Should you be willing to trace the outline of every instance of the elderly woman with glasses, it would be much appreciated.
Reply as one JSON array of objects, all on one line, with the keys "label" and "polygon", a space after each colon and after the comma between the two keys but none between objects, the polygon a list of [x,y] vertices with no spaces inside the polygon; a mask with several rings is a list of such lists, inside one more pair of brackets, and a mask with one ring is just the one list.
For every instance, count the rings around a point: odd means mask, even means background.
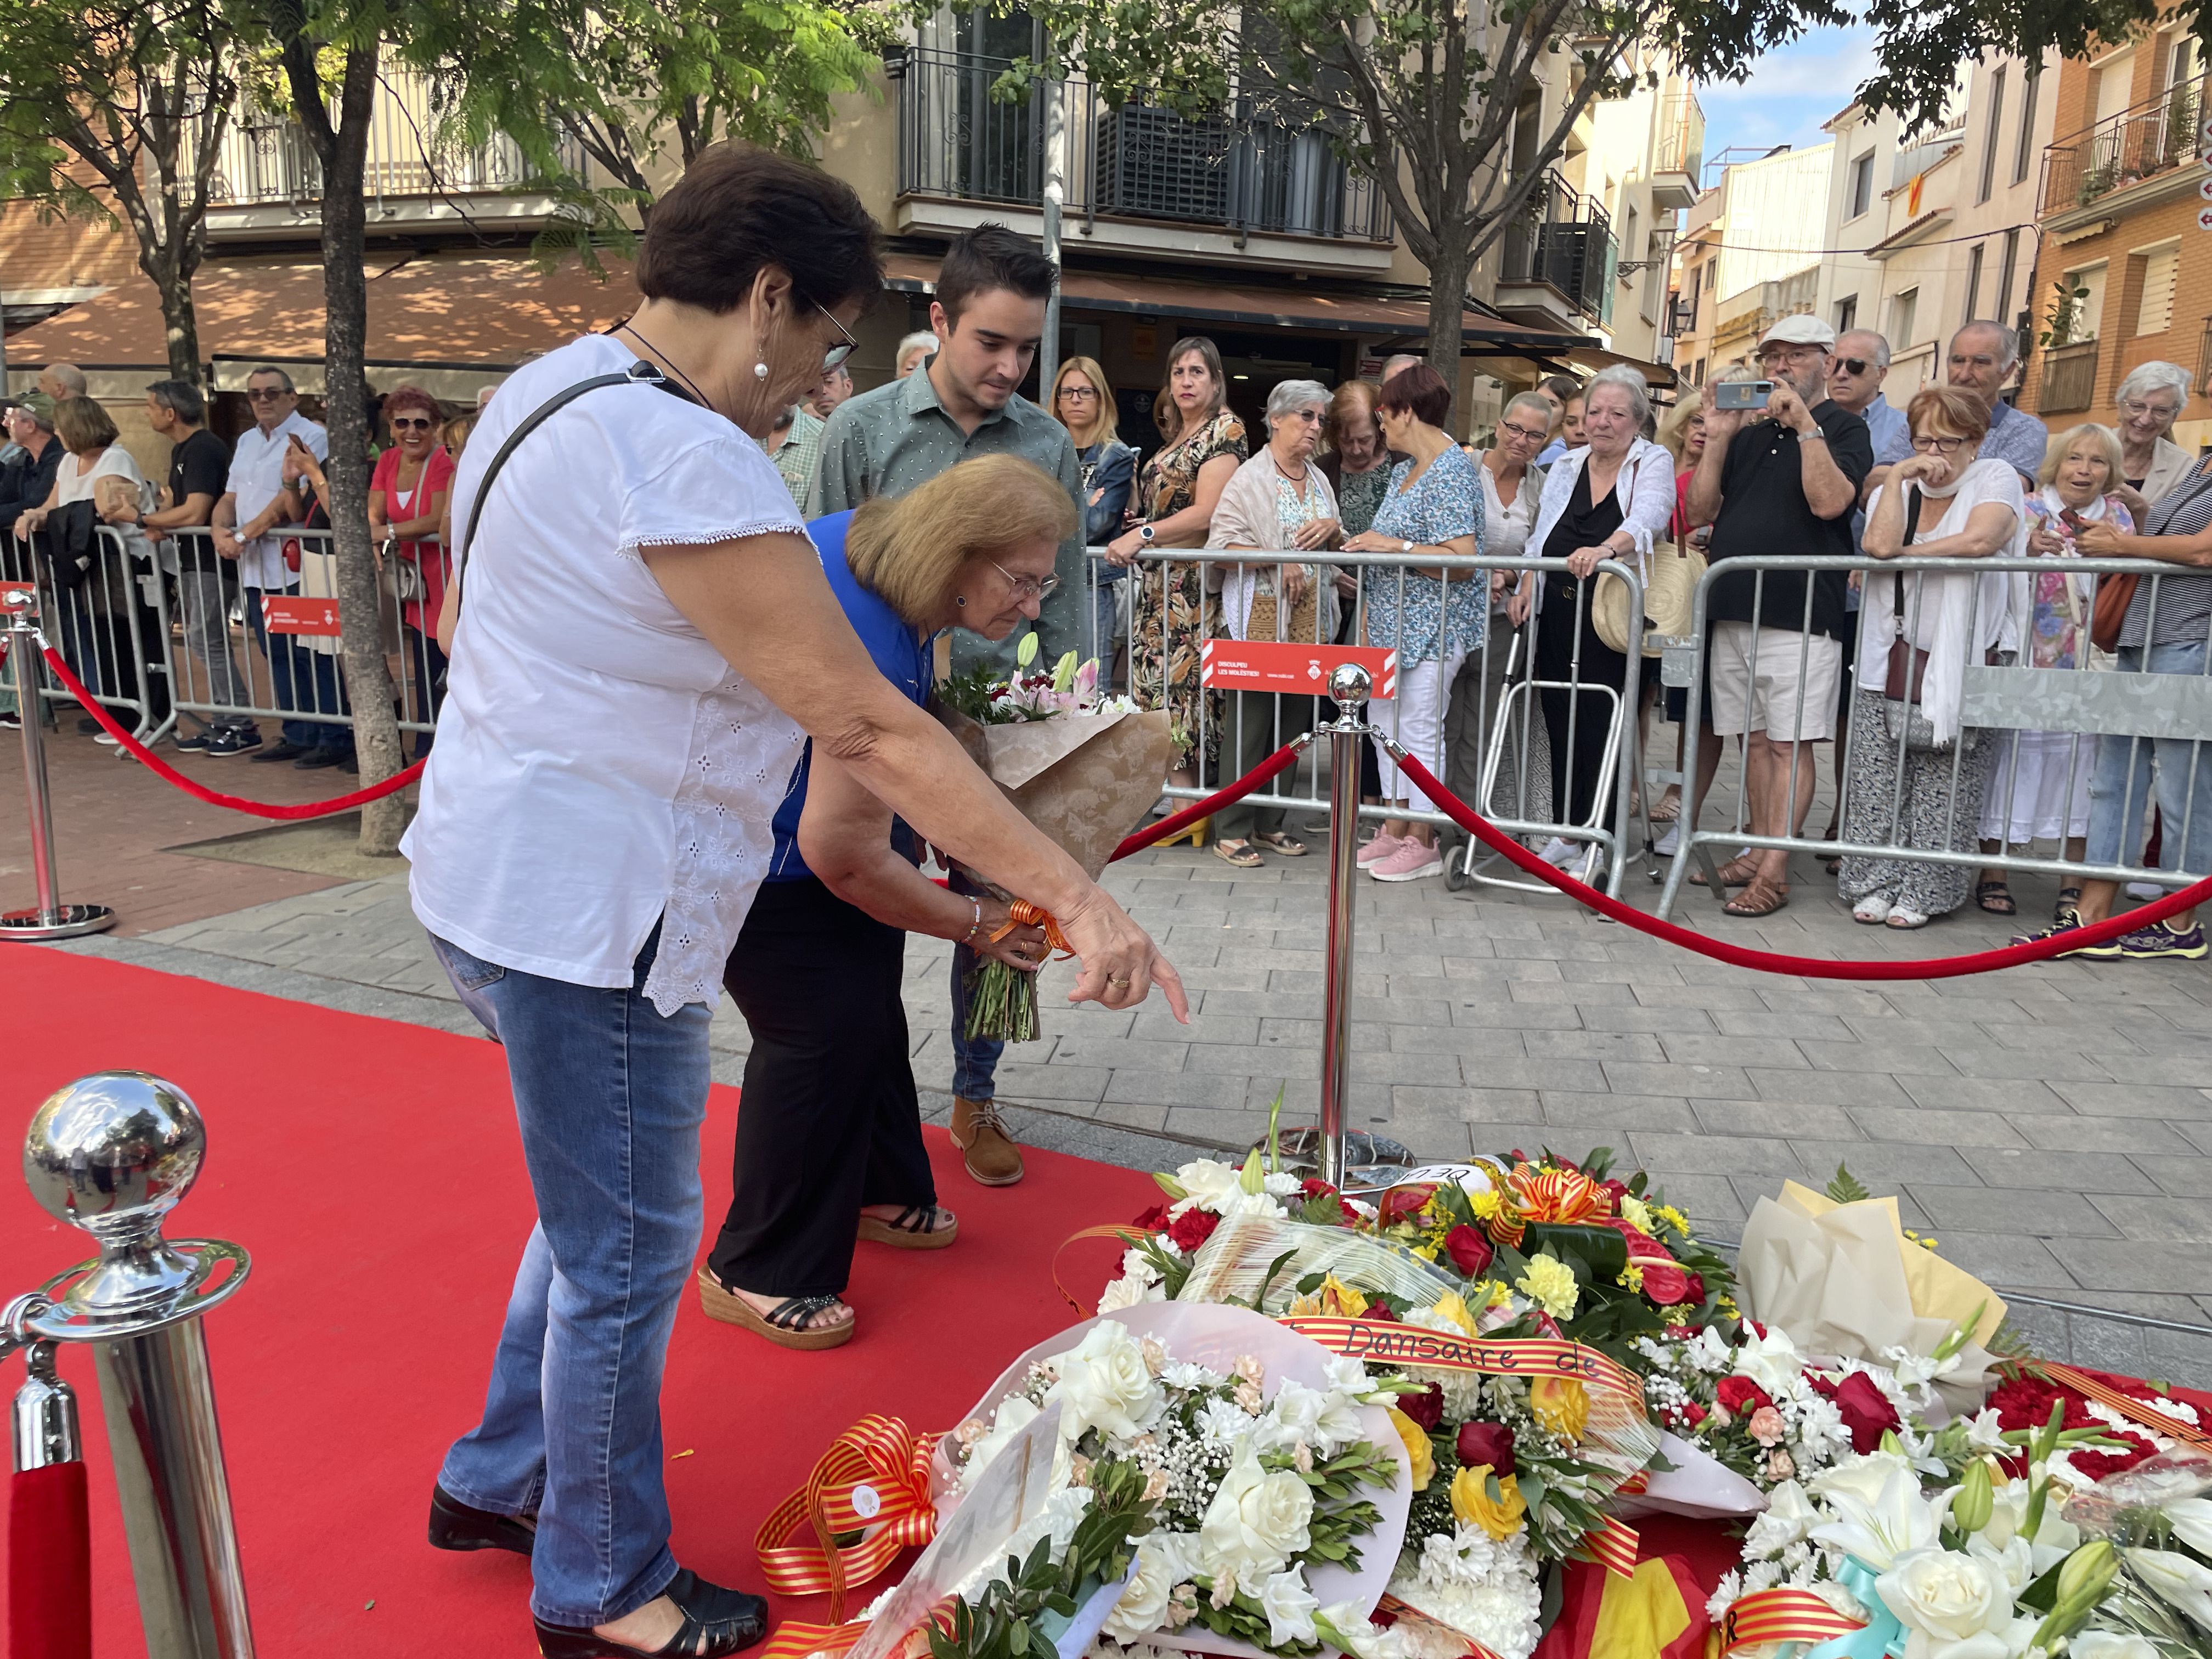
[{"label": "elderly woman with glasses", "polygon": [[[765,881],[726,965],[724,981],[752,1032],[734,1152],[732,1203],[699,1284],[705,1312],[787,1348],[838,1346],[854,1336],[856,1316],[843,1300],[857,1237],[900,1249],[934,1250],[955,1241],[957,1218],[939,1206],[922,1137],[901,989],[908,932],[957,940],[1026,969],[1047,954],[1040,929],[1012,927],[1005,902],[948,891],[921,874],[913,834],[841,763],[811,748],[778,811]],[[1075,531],[1073,505],[1058,481],[1027,459],[997,454],[960,463],[908,494],[813,521],[809,529],[845,614],[883,676],[917,705],[928,700],[934,638],[958,626],[996,641],[1036,617],[1061,543]]]},{"label": "elderly woman with glasses", "polygon": [[2170,441],[2171,430],[2188,401],[2192,378],[2189,370],[2169,362],[2154,361],[2139,365],[2124,379],[2115,396],[2119,417],[2115,428],[2123,459],[2113,491],[2137,522],[2191,471],[2193,459],[2189,451]]},{"label": "elderly woman with glasses", "polygon": [[[1278,383],[1265,406],[1268,442],[1232,475],[1215,508],[1210,539],[1222,550],[1310,554],[1334,546],[1342,534],[1334,492],[1316,459],[1331,405],[1328,389],[1309,379]],[[1230,638],[1321,644],[1334,640],[1338,611],[1332,571],[1313,562],[1270,562],[1220,567],[1222,625]],[[1313,726],[1316,698],[1283,698],[1279,713],[1273,693],[1237,692],[1224,711],[1224,749],[1234,748],[1232,776],[1247,774],[1283,743]],[[1284,811],[1240,803],[1215,815],[1215,854],[1233,866],[1253,866],[1263,861],[1255,842],[1285,857],[1303,856],[1308,849],[1285,830]]]}]

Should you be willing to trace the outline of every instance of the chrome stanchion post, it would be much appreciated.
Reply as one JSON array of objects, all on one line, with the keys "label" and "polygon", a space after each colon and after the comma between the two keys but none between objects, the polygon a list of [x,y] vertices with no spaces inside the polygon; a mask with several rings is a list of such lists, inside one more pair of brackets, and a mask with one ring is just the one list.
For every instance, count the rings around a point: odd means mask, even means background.
[{"label": "chrome stanchion post", "polygon": [[20,722],[33,868],[38,902],[33,909],[0,914],[0,938],[36,941],[80,936],[106,930],[114,925],[114,913],[106,906],[64,904],[59,900],[47,774],[40,726],[41,692],[39,676],[41,642],[37,629],[37,593],[28,584],[0,584],[0,615],[6,616],[5,633]]},{"label": "chrome stanchion post", "polygon": [[251,1659],[253,1649],[201,1316],[239,1288],[251,1265],[244,1249],[219,1241],[165,1240],[161,1222],[195,1182],[206,1139],[198,1108],[173,1085],[140,1072],[109,1072],[84,1078],[50,1097],[33,1116],[23,1157],[32,1194],[55,1216],[94,1235],[101,1254],[44,1285],[50,1305],[21,1319],[25,1338],[93,1344],[149,1659]]},{"label": "chrome stanchion post", "polygon": [[1372,685],[1368,672],[1355,664],[1338,666],[1330,680],[1330,696],[1339,707],[1339,719],[1325,727],[1331,740],[1330,862],[1322,1037],[1318,1160],[1320,1178],[1340,1188],[1344,1180],[1346,1115],[1350,1089],[1350,1024],[1353,969],[1353,930],[1356,893],[1360,761],[1358,746],[1369,732],[1364,712]]}]

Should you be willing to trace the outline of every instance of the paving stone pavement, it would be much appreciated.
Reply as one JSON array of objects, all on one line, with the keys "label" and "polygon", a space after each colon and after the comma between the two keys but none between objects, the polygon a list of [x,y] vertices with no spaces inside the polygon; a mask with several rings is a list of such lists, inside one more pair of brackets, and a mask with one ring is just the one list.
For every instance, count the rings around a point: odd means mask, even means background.
[{"label": "paving stone pavement", "polygon": [[[1352,1127],[1377,1129],[1431,1157],[1542,1146],[1574,1157],[1601,1144],[1651,1170],[1675,1202],[1723,1236],[1789,1176],[1822,1184],[1841,1163],[1877,1190],[1897,1190],[1907,1224],[1937,1235],[1946,1255],[2007,1289],[2196,1324],[2212,1317],[2212,1285],[2201,1253],[2212,1240],[2212,974],[2206,964],[2051,963],[1969,978],[1872,983],[1771,976],[1722,965],[1547,899],[1478,885],[1455,896],[1436,881],[1392,886],[1363,881],[1358,896]],[[1142,854],[1109,871],[1108,884],[1163,944],[1188,981],[1194,1018],[1180,1026],[1159,1000],[1121,1013],[1062,1005],[1070,969],[1048,970],[1044,1039],[1010,1054],[999,1075],[1004,1097],[1036,1109],[1040,1139],[1127,1164],[1170,1165],[1192,1144],[1240,1148],[1259,1135],[1279,1091],[1291,1121],[1317,1112],[1325,876],[1318,856],[1239,872],[1205,853],[1182,848]],[[469,1030],[395,878],[297,895],[131,939],[69,946],[454,1030]],[[1809,860],[1801,860],[1792,906],[1758,924],[1722,919],[1699,892],[1677,918],[1738,941],[1817,957],[1895,957],[1966,952],[2002,942],[2009,925],[1974,913],[1911,937],[1856,926]],[[919,939],[908,945],[907,983],[917,1077],[936,1115],[950,1074],[948,945]],[[713,1026],[717,1079],[738,1081],[748,1039],[726,1001]],[[2025,914],[2047,909],[2051,894],[2032,878],[2014,883]],[[2134,1334],[2107,1358],[2146,1360]],[[1638,869],[1628,896],[1648,903],[1654,890]]]}]

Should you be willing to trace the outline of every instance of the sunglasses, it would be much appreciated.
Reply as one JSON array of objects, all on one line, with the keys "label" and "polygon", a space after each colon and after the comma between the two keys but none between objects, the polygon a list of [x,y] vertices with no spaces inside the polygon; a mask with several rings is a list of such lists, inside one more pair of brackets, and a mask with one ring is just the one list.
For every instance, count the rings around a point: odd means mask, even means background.
[{"label": "sunglasses", "polygon": [[842,365],[857,347],[857,341],[836,318],[824,307],[817,303],[815,308],[831,322],[842,337],[842,343],[830,348],[824,354],[823,367],[825,374]]},{"label": "sunglasses", "polygon": [[246,393],[250,401],[258,402],[274,401],[289,394],[284,388],[249,388]]},{"label": "sunglasses", "polygon": [[1875,366],[1868,360],[1854,358],[1839,358],[1837,365],[1854,377],[1865,374]]},{"label": "sunglasses", "polygon": [[394,433],[408,430],[430,431],[436,423],[426,417],[394,417],[388,422]]}]

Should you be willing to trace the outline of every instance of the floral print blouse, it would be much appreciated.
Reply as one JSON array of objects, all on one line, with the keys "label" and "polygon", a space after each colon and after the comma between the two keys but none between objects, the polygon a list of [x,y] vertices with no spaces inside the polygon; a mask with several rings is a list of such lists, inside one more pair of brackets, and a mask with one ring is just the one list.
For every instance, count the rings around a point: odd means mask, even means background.
[{"label": "floral print blouse", "polygon": [[1202,427],[1162,448],[1147,462],[1143,482],[1144,517],[1149,521],[1157,521],[1192,506],[1199,472],[1208,460],[1228,454],[1242,463],[1249,455],[1245,429],[1238,416],[1224,409]]},{"label": "floral print blouse", "polygon": [[[1367,588],[1366,630],[1370,645],[1398,649],[1402,665],[1463,656],[1481,645],[1488,608],[1488,583],[1483,573],[1455,577],[1448,584],[1407,569],[1403,577],[1385,568],[1369,567],[1364,574]],[[1455,445],[1443,451],[1409,489],[1405,485],[1413,463],[1402,461],[1391,471],[1389,490],[1370,526],[1375,533],[1433,549],[1455,538],[1474,537],[1475,553],[1484,552],[1485,513],[1478,464]]]}]

